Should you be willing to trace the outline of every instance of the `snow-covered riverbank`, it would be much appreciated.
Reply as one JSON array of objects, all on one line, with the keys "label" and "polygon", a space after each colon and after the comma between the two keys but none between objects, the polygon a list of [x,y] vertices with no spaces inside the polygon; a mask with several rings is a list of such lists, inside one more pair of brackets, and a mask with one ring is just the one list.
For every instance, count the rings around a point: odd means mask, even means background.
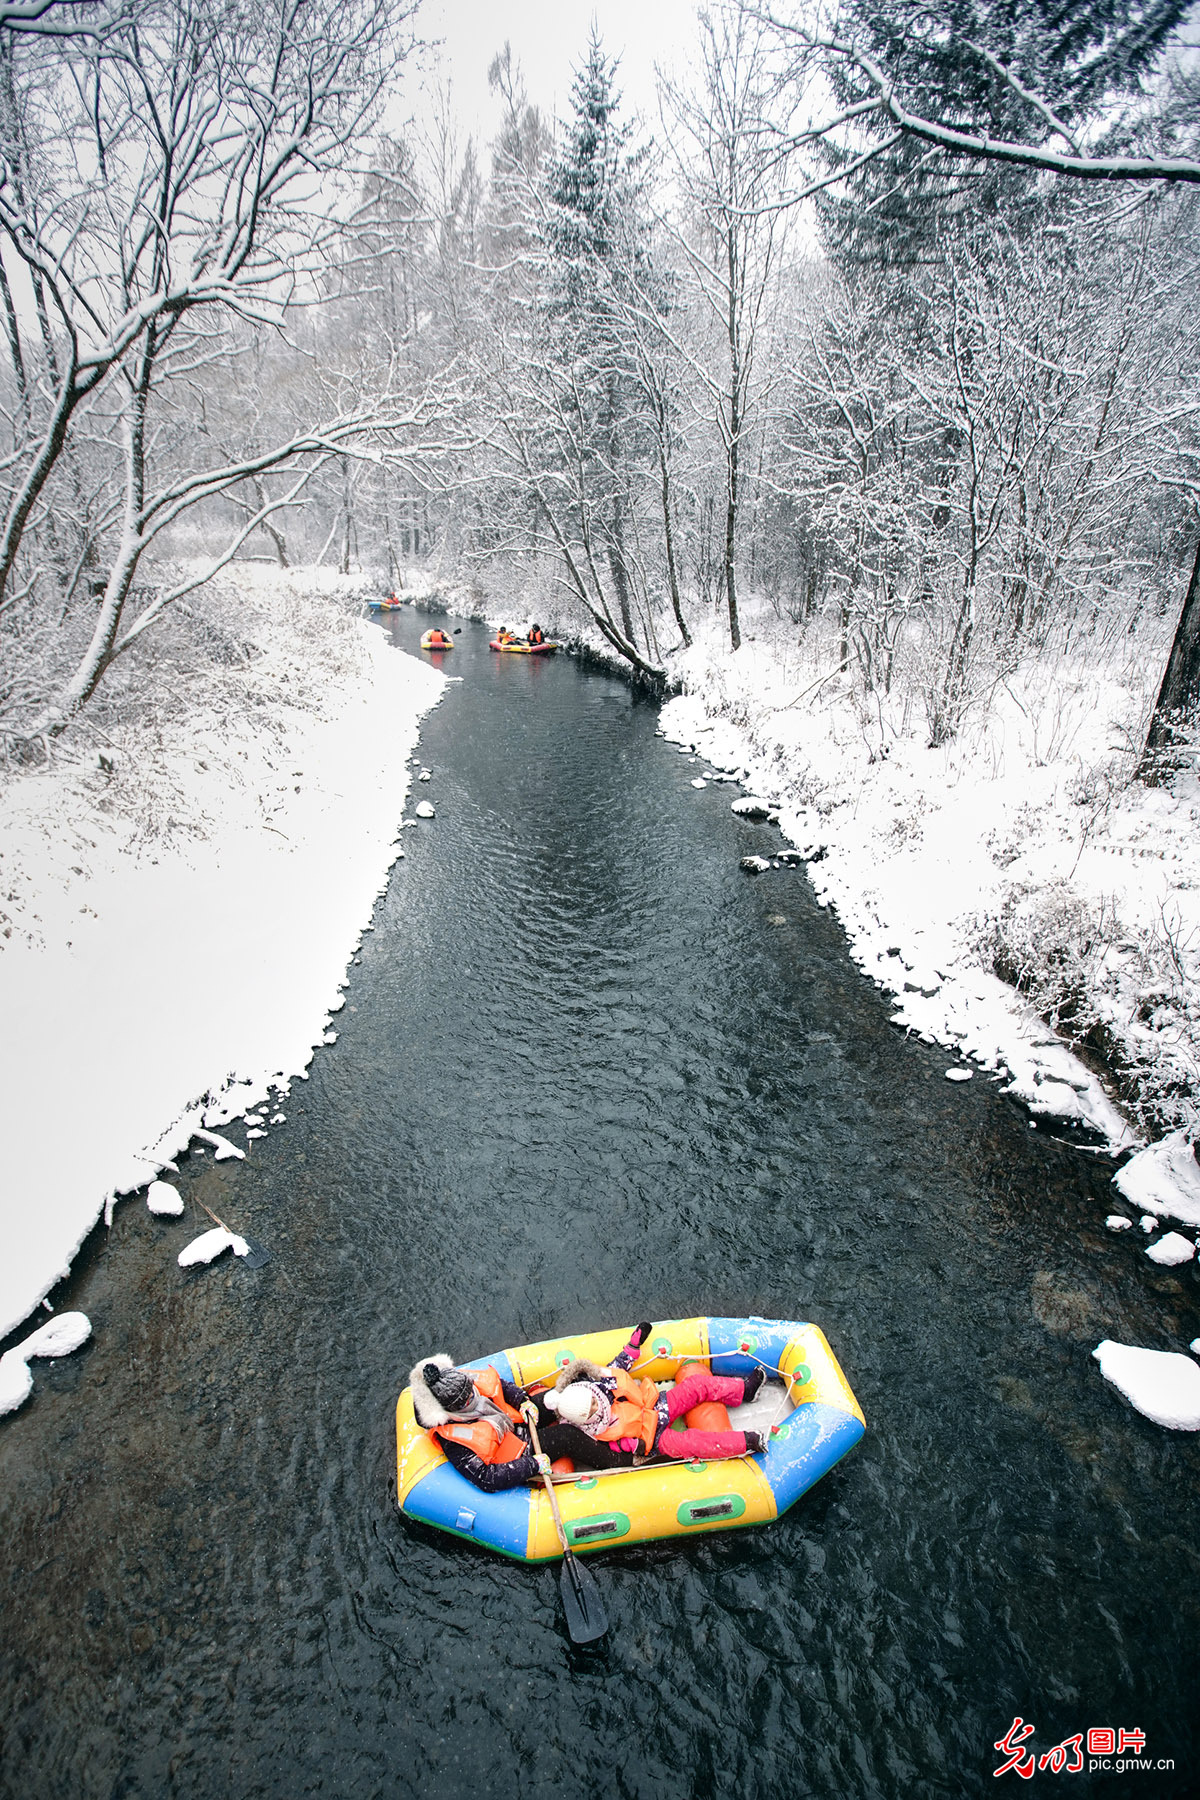
[{"label": "snow-covered riverbank", "polygon": [[7,1169],[0,1215],[0,1334],[23,1320],[57,1281],[112,1196],[147,1182],[200,1125],[218,1126],[302,1074],[340,1005],[345,970],[393,861],[419,719],[445,689],[442,676],[395,651],[353,611],[354,585],[324,571],[271,572],[247,565],[204,600],[206,637],[221,654],[191,659],[184,681],[149,701],[119,688],[48,769],[12,780],[0,796],[0,978],[6,1046],[0,1117]]},{"label": "snow-covered riverbank", "polygon": [[[792,632],[773,619],[759,618],[737,655],[727,653],[715,630],[672,664],[685,690],[663,708],[663,733],[743,778],[777,810],[783,835],[805,853],[819,897],[836,907],[860,965],[896,998],[896,1022],[998,1074],[1039,1115],[1085,1123],[1116,1148],[1176,1124],[1192,1132],[1200,1119],[1200,786],[1189,776],[1168,793],[1129,780],[1146,695],[1136,673],[1085,661],[1021,670],[950,743],[930,749],[923,721],[886,702],[864,703],[800,659]],[[1126,1125],[1096,1075],[1064,1047],[1088,1037],[1112,1050]],[[1019,978],[1028,1000],[997,972]]]}]

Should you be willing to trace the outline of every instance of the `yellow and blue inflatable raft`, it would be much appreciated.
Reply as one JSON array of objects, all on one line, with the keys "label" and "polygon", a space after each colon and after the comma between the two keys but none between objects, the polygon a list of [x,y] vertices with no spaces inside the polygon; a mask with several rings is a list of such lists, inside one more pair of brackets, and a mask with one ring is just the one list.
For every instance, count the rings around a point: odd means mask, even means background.
[{"label": "yellow and blue inflatable raft", "polygon": [[[752,1408],[731,1408],[734,1427],[763,1430],[769,1446],[762,1455],[709,1462],[663,1462],[609,1472],[586,1471],[553,1477],[568,1541],[576,1553],[770,1522],[781,1515],[856,1444],[866,1430],[863,1414],[821,1329],[809,1323],[702,1317],[656,1325],[634,1371],[661,1384],[672,1380],[684,1362],[705,1361],[717,1375],[744,1375],[763,1366],[769,1378]],[[538,1563],[562,1557],[547,1495],[541,1486],[485,1495],[449,1464],[435,1438],[416,1422],[410,1388],[399,1396],[396,1415],[398,1504],[404,1515],[514,1558]],[[560,1369],[581,1355],[604,1365],[627,1343],[632,1326],[513,1348],[463,1364],[467,1368],[493,1367],[505,1378],[526,1387],[553,1383]]]}]

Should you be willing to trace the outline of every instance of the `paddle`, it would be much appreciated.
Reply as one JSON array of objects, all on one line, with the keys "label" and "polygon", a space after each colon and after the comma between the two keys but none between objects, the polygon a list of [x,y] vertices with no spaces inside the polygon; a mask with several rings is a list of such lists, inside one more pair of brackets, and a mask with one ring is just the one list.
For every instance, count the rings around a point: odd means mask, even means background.
[{"label": "paddle", "polygon": [[[578,1561],[568,1543],[552,1481],[548,1473],[542,1475],[563,1554],[560,1588],[568,1631],[575,1644],[591,1643],[607,1633],[608,1623],[598,1588],[593,1577]],[[542,1455],[536,1424],[537,1412],[533,1402],[528,1402],[522,1409],[528,1424],[535,1454]]]},{"label": "paddle", "polygon": [[197,1198],[197,1203],[216,1224],[234,1236],[240,1236],[247,1245],[247,1253],[241,1259],[247,1267],[258,1268],[271,1260],[272,1253],[258,1242],[240,1233],[235,1233],[202,1201]]}]

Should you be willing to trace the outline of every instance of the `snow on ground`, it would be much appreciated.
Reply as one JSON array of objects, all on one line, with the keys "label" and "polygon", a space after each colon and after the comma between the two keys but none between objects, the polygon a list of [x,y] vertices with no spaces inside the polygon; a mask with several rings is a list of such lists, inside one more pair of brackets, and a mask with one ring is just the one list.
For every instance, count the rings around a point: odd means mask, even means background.
[{"label": "snow on ground", "polygon": [[134,729],[104,740],[108,772],[81,730],[46,771],[17,777],[0,795],[0,994],[8,1052],[0,1096],[0,1134],[7,1164],[0,1213],[0,1335],[12,1330],[54,1285],[113,1196],[147,1184],[196,1133],[222,1154],[244,1154],[212,1129],[267,1103],[306,1069],[339,1004],[347,966],[393,863],[419,719],[445,689],[441,675],[395,650],[348,605],[347,583],[327,570],[274,572],[246,565],[230,575],[238,633],[252,639],[252,653],[196,681],[190,698],[165,709],[153,734]]}]

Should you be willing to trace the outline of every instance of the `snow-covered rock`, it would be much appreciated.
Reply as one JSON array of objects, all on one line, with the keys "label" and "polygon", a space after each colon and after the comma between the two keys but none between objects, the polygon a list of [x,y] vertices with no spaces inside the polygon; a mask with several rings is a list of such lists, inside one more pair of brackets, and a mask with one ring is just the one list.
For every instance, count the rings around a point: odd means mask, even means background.
[{"label": "snow-covered rock", "polygon": [[693,788],[700,789],[704,789],[708,785],[705,777],[697,777],[692,779],[690,784]]},{"label": "snow-covered rock", "polygon": [[740,859],[739,866],[744,871],[757,874],[769,871],[771,867],[771,860],[755,855],[748,855]]},{"label": "snow-covered rock", "polygon": [[168,1183],[158,1180],[151,1183],[147,1193],[147,1206],[151,1213],[160,1216],[169,1217],[180,1216],[184,1210],[184,1203],[177,1190]]},{"label": "snow-covered rock", "polygon": [[746,796],[734,801],[731,806],[731,810],[736,815],[752,819],[761,819],[766,820],[773,809],[770,802],[754,796]]},{"label": "snow-covered rock", "polygon": [[415,806],[415,813],[418,818],[428,820],[435,818],[435,809],[430,801],[422,800]]},{"label": "snow-covered rock", "polygon": [[1099,1364],[1103,1376],[1114,1385],[1137,1410],[1156,1423],[1177,1430],[1200,1430],[1200,1365],[1181,1353],[1156,1351],[1103,1340],[1092,1353]]},{"label": "snow-covered rock", "polygon": [[180,1267],[209,1263],[228,1249],[232,1249],[235,1255],[241,1257],[248,1254],[249,1247],[245,1240],[223,1227],[214,1227],[195,1239],[179,1252],[177,1260]]},{"label": "snow-covered rock", "polygon": [[1145,1254],[1156,1263],[1165,1266],[1177,1266],[1192,1260],[1195,1254],[1195,1243],[1176,1232],[1169,1232],[1146,1249]]},{"label": "snow-covered rock", "polygon": [[1105,1224],[1110,1231],[1118,1232],[1132,1228],[1132,1220],[1122,1215],[1111,1214],[1106,1217]]},{"label": "snow-covered rock", "polygon": [[1134,1155],[1113,1177],[1114,1184],[1129,1202],[1143,1211],[1165,1215],[1193,1225],[1200,1225],[1200,1170],[1186,1132],[1182,1128]]},{"label": "snow-covered rock", "polygon": [[955,1067],[945,1070],[945,1078],[951,1082],[960,1083],[966,1082],[972,1079],[973,1072],[970,1068]]}]

